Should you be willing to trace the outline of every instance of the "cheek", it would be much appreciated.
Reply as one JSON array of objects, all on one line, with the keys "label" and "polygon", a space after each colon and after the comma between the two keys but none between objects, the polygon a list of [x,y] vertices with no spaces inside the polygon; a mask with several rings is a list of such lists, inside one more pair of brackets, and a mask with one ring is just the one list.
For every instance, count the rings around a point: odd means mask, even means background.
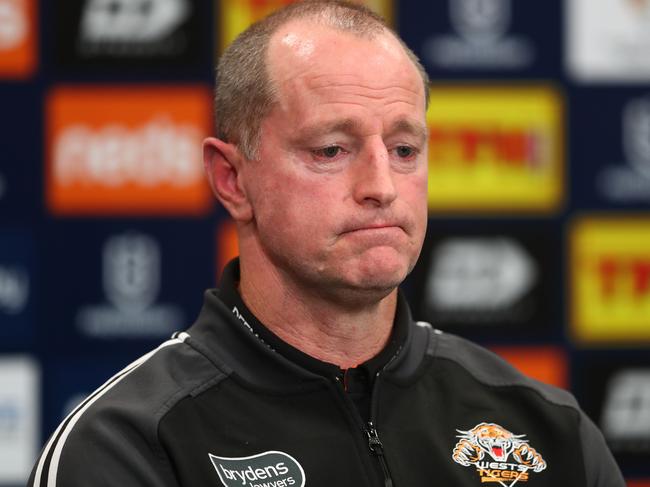
[{"label": "cheek", "polygon": [[334,195],[323,185],[315,184],[311,181],[285,175],[281,177],[262,174],[260,179],[265,180],[256,190],[256,197],[254,203],[254,210],[257,223],[260,231],[273,240],[282,239],[285,245],[293,239],[297,245],[304,246],[321,234],[327,229],[327,223],[333,213],[333,201]]},{"label": "cheek", "polygon": [[419,174],[415,177],[409,178],[403,182],[402,189],[403,198],[410,208],[413,213],[413,216],[418,219],[426,219],[428,216],[428,180],[425,172],[424,176]]}]

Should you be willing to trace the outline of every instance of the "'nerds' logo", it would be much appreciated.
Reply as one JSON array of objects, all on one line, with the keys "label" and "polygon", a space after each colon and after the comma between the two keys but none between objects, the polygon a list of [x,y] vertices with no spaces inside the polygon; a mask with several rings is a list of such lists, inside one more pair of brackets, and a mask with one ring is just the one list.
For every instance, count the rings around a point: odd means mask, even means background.
[{"label": "'nerds' logo", "polygon": [[247,457],[218,457],[209,453],[209,457],[222,483],[226,487],[305,487],[305,474],[303,468],[292,456],[280,451],[268,451],[263,453]]}]

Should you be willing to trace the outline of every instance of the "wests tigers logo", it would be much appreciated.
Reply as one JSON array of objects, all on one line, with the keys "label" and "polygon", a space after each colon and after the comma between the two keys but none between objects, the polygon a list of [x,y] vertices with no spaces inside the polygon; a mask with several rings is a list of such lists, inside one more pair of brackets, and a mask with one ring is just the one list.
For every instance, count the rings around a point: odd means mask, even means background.
[{"label": "wests tigers logo", "polygon": [[528,440],[522,439],[527,435],[516,435],[497,424],[491,423],[481,423],[467,431],[457,430],[459,440],[454,447],[452,458],[455,462],[466,467],[474,466],[482,482],[493,482],[498,483],[505,487],[512,487],[518,482],[524,482],[528,481],[532,472],[538,473],[544,470],[547,465],[542,456],[532,447],[528,444]]}]

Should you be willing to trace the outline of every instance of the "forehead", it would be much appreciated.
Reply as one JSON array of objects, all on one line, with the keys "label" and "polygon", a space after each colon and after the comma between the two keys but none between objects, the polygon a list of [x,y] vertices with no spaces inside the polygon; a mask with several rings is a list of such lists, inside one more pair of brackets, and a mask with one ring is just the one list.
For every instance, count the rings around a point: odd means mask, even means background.
[{"label": "forehead", "polygon": [[389,94],[404,97],[424,97],[423,83],[419,73],[395,37],[387,31],[368,37],[363,37],[306,20],[289,22],[272,35],[267,53],[267,65],[270,77],[277,89],[280,103],[291,99],[302,93],[308,92],[313,97],[342,94],[357,87],[367,91],[370,98],[374,92],[378,98]]}]

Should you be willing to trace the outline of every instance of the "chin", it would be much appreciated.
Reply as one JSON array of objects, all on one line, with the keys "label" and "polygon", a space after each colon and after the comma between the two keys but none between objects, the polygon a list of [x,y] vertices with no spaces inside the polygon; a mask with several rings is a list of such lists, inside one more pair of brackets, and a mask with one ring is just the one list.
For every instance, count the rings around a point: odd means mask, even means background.
[{"label": "chin", "polygon": [[398,286],[399,286],[406,277],[407,273],[407,269],[405,265],[393,266],[379,265],[373,268],[360,269],[358,275],[354,276],[351,281],[357,288],[382,293],[382,292],[389,293]]},{"label": "chin", "polygon": [[383,251],[370,253],[366,254],[350,267],[360,284],[371,287],[395,287],[403,281],[411,270],[410,260],[405,257],[403,253],[399,253],[394,249],[390,248]]},{"label": "chin", "polygon": [[328,293],[333,300],[350,307],[352,309],[356,309],[367,306],[374,306],[395,291],[399,283],[379,282],[365,283],[362,285],[358,283],[347,283],[337,288],[333,292]]}]

